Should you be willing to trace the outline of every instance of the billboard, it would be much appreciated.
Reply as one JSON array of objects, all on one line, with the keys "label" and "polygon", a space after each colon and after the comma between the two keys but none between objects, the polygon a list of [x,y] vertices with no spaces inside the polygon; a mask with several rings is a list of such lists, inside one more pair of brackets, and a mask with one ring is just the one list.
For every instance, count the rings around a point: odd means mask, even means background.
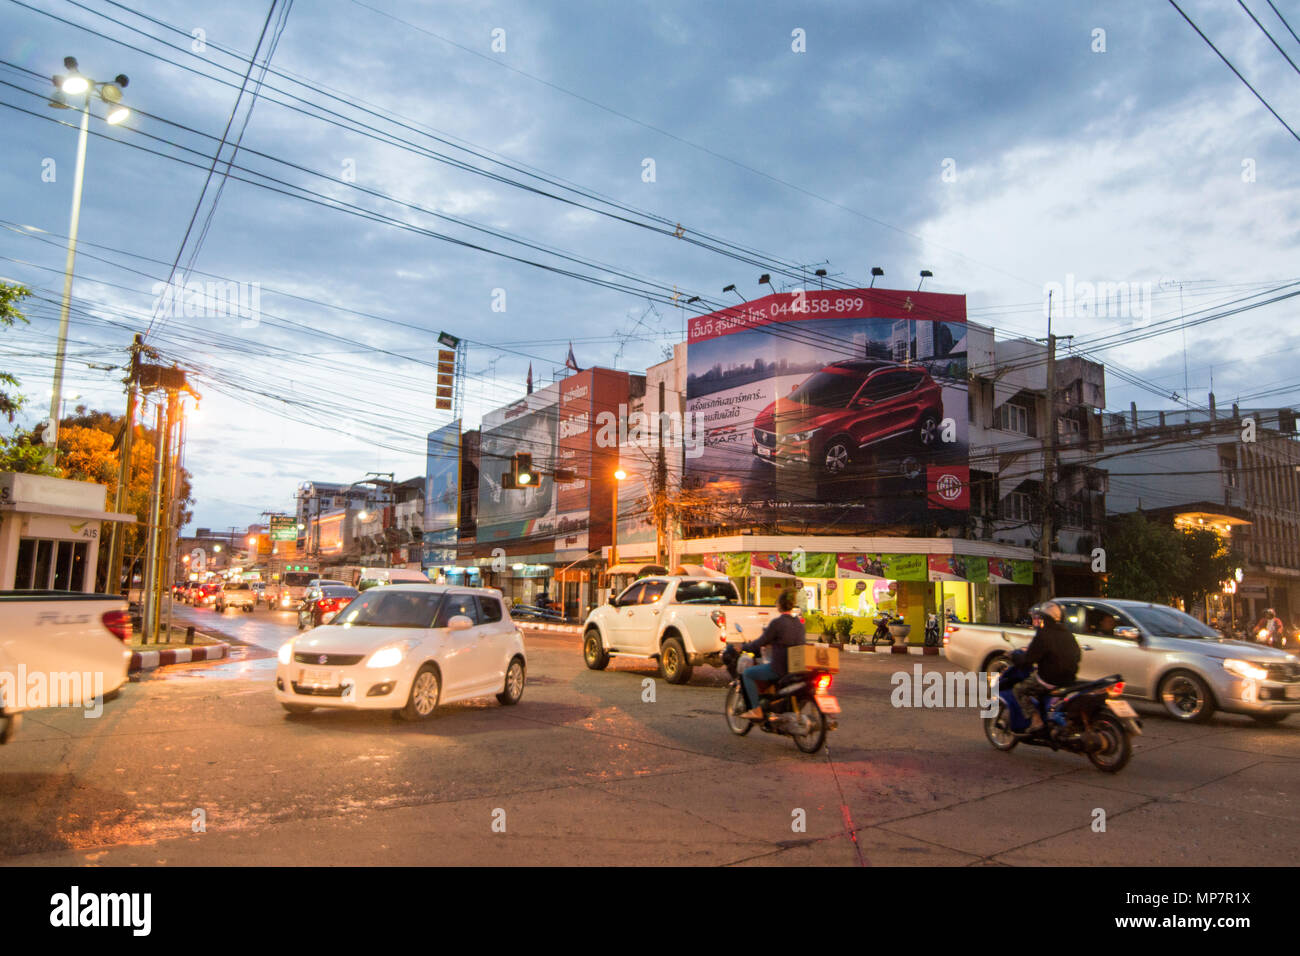
[{"label": "billboard", "polygon": [[427,439],[426,476],[421,565],[425,569],[456,564],[460,506],[460,439],[461,423],[458,419],[447,425],[429,433]]},{"label": "billboard", "polygon": [[[592,546],[608,542],[613,473],[618,463],[618,430],[608,425],[626,414],[629,375],[604,369],[587,369],[529,394],[517,402],[486,414],[482,419],[479,476],[478,543],[525,542],[537,543],[536,551],[587,552]],[[504,489],[501,480],[514,454],[521,452],[531,453],[536,480],[526,488]],[[576,479],[558,484],[553,479],[556,469],[572,470]],[[594,523],[598,530],[594,541],[589,529]]]},{"label": "billboard", "polygon": [[687,411],[704,433],[703,453],[686,461],[687,482],[706,499],[715,499],[738,524],[760,521],[801,530],[830,530],[848,534],[889,527],[905,532],[963,525],[969,508],[968,413],[965,296],[879,289],[782,292],[691,320],[688,328]]}]

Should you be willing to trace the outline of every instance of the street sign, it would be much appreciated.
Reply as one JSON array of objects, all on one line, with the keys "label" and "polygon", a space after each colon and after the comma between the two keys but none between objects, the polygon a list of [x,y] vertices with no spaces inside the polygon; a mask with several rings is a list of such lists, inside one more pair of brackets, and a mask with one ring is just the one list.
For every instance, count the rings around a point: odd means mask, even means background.
[{"label": "street sign", "polygon": [[270,524],[270,540],[275,541],[296,541],[298,536],[296,519],[289,516],[271,516],[269,520]]}]

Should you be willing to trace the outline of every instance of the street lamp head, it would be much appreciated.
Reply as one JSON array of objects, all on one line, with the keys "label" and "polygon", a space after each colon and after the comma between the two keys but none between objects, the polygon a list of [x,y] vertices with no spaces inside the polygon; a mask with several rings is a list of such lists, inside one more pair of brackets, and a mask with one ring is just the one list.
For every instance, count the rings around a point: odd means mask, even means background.
[{"label": "street lamp head", "polygon": [[627,473],[623,469],[619,468],[614,473],[614,477],[617,481],[621,481],[627,478]]},{"label": "street lamp head", "polygon": [[79,68],[78,62],[75,57],[69,56],[65,57],[63,62],[66,69],[70,71],[76,72]]},{"label": "street lamp head", "polygon": [[111,125],[118,125],[125,121],[130,115],[130,110],[120,104],[112,107],[108,112],[106,118],[106,122]]},{"label": "street lamp head", "polygon": [[74,73],[62,78],[63,79],[59,85],[62,92],[68,95],[80,95],[85,93],[89,88],[89,82],[84,76]]}]

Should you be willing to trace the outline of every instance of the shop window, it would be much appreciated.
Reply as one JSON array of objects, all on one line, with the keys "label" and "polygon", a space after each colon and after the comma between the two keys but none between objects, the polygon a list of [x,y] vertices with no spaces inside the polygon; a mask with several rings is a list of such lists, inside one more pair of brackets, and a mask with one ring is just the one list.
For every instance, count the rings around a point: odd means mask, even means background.
[{"label": "shop window", "polygon": [[79,541],[24,538],[19,541],[14,587],[20,590],[44,590],[48,589],[79,592],[84,590],[86,565],[88,554],[87,543]]}]

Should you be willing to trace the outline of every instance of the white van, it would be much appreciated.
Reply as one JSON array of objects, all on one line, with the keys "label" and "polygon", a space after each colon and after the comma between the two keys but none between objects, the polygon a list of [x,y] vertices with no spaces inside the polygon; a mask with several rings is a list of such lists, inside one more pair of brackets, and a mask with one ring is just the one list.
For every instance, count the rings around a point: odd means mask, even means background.
[{"label": "white van", "polygon": [[356,574],[354,585],[360,592],[376,586],[398,583],[416,583],[429,584],[430,580],[427,575],[420,571],[402,568],[361,568]]}]

